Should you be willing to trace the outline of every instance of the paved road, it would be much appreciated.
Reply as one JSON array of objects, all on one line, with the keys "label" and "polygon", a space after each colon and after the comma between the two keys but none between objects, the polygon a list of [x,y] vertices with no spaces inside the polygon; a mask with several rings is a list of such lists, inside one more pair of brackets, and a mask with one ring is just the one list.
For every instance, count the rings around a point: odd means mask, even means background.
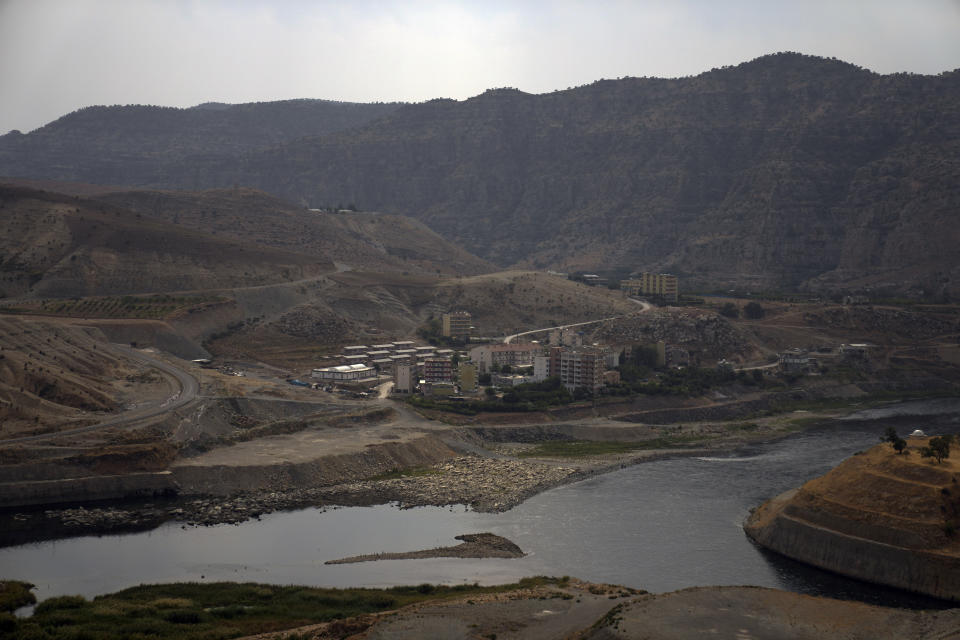
[{"label": "paved road", "polygon": [[[563,325],[527,331],[507,336],[503,340],[504,344],[508,344],[518,337],[537,333],[586,325],[617,319],[624,317],[625,316],[616,316],[583,322]],[[640,314],[652,308],[651,304],[645,301],[631,298],[629,300],[641,306]]]},{"label": "paved road", "polygon": [[64,436],[86,433],[109,427],[121,427],[175,410],[194,400],[199,393],[199,384],[196,378],[189,373],[143,352],[124,345],[114,344],[110,346],[115,350],[134,360],[138,360],[174,378],[180,386],[179,391],[160,402],[125,413],[120,416],[92,425],[51,433],[0,440],[0,446],[11,444],[44,440]]}]

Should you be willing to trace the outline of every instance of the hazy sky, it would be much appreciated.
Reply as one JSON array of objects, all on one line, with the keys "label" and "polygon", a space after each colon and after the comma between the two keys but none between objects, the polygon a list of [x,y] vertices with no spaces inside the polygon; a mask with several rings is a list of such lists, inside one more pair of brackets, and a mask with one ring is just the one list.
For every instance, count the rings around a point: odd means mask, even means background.
[{"label": "hazy sky", "polygon": [[882,73],[905,71],[929,74],[960,68],[960,0],[688,0],[654,1],[479,0],[471,1],[327,0],[0,0],[0,134],[15,128],[27,132],[80,107],[97,104],[154,104],[188,106],[207,101],[242,102],[306,97],[356,101],[419,101],[437,97],[464,99],[492,87],[512,86],[535,94],[620,76],[684,76],[778,51],[794,51],[843,59]]}]

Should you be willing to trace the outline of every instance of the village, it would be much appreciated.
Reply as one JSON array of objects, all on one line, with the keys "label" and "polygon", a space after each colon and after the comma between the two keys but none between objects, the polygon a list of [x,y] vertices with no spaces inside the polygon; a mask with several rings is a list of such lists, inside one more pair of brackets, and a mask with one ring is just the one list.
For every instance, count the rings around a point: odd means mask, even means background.
[{"label": "village", "polygon": [[[517,388],[546,392],[560,391],[567,400],[583,400],[605,392],[620,395],[641,389],[659,388],[657,379],[665,372],[674,372],[674,379],[695,364],[687,348],[661,340],[645,344],[588,342],[581,324],[526,331],[506,337],[483,337],[468,310],[451,310],[432,320],[419,332],[422,342],[407,340],[343,347],[342,353],[327,359],[337,362],[311,370],[311,381],[291,380],[292,384],[351,394],[358,398],[380,396],[433,398],[450,402],[475,400],[516,402]],[[793,376],[819,372],[819,357],[863,358],[871,346],[866,344],[845,344],[834,350],[816,353],[797,347],[780,352],[774,361],[739,368],[722,357],[711,364],[710,373],[722,379],[749,373],[753,384],[770,374]],[[662,304],[676,304],[679,297],[678,277],[668,274],[640,273],[619,283],[620,293],[649,309],[648,298]],[[606,279],[586,273],[582,281],[593,286],[606,286]],[[624,370],[653,378],[622,380]]]}]

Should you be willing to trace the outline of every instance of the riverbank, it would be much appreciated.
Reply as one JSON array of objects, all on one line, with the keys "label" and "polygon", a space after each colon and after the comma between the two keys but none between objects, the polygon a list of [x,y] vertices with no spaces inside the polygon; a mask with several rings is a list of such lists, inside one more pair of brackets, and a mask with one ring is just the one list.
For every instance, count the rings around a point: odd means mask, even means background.
[{"label": "riverbank", "polygon": [[[40,540],[92,534],[149,529],[171,520],[192,526],[238,523],[276,511],[394,503],[401,507],[464,505],[477,512],[503,512],[548,489],[648,461],[685,456],[719,456],[755,443],[770,442],[850,414],[849,408],[826,411],[806,411],[759,418],[748,422],[713,422],[663,426],[625,424],[600,418],[568,424],[524,425],[468,428],[432,434],[431,438],[444,440],[429,449],[446,460],[432,464],[389,468],[389,455],[371,467],[371,453],[389,445],[363,446],[356,464],[339,455],[336,464],[354,470],[365,464],[372,475],[360,479],[318,485],[282,479],[277,490],[235,491],[219,496],[186,496],[173,500],[156,500],[151,502],[91,504],[6,514],[0,545],[6,546]],[[896,415],[910,408],[896,403],[889,420],[910,419]],[[278,465],[274,477],[291,475],[290,465]],[[330,471],[321,457],[313,466]],[[913,403],[919,409],[931,403]],[[392,434],[380,431],[381,439]],[[462,451],[459,457],[449,446]]]},{"label": "riverbank", "polygon": [[512,584],[484,587],[475,585],[439,586],[428,584],[382,589],[329,589],[249,583],[146,585],[102,596],[94,602],[76,595],[41,602],[31,617],[9,618],[5,629],[13,638],[46,637],[55,640],[79,637],[119,638],[149,630],[152,637],[193,640],[224,633],[249,640],[317,639],[354,637],[381,640],[434,637],[453,638],[581,638],[585,640],[638,639],[680,640],[707,635],[720,637],[855,640],[937,640],[954,637],[960,621],[960,609],[937,611],[913,611],[797,594],[757,587],[696,587],[659,595],[621,586],[562,578],[534,577]]},{"label": "riverbank", "polygon": [[2,544],[20,544],[31,541],[29,533],[43,529],[57,531],[52,537],[149,529],[171,519],[189,527],[240,523],[272,512],[313,507],[326,508],[394,503],[401,508],[428,506],[465,505],[474,511],[492,513],[507,511],[540,492],[637,464],[674,457],[724,454],[751,443],[775,441],[796,432],[798,428],[784,422],[775,427],[747,427],[738,424],[732,429],[709,424],[673,428],[669,440],[654,430],[648,439],[639,441],[608,441],[601,443],[615,452],[578,455],[575,445],[584,441],[566,440],[574,447],[569,451],[538,456],[536,443],[486,442],[490,449],[475,448],[483,454],[462,455],[437,464],[395,470],[367,479],[325,486],[296,487],[278,491],[244,491],[217,497],[190,497],[146,503],[75,506],[15,513],[6,533],[7,538],[19,528],[25,534],[10,539],[0,538]]}]

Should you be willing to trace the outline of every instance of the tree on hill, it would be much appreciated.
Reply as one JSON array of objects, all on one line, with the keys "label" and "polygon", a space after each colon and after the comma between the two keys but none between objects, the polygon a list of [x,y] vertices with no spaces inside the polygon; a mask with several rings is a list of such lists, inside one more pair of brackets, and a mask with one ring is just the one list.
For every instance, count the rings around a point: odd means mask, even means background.
[{"label": "tree on hill", "polygon": [[765,310],[758,302],[753,301],[744,306],[743,311],[746,318],[751,319],[759,319],[763,318],[765,314]]},{"label": "tree on hill", "polygon": [[954,438],[950,435],[931,438],[927,446],[921,450],[922,457],[934,457],[939,465],[943,459],[949,458],[950,448],[953,439]]},{"label": "tree on hill", "polygon": [[906,448],[907,444],[906,440],[898,436],[895,428],[891,426],[886,429],[881,441],[885,442],[889,442],[897,452],[898,454],[902,454]]},{"label": "tree on hill", "polygon": [[724,316],[730,318],[739,318],[739,309],[735,303],[731,302],[726,302],[720,307],[719,313]]}]

